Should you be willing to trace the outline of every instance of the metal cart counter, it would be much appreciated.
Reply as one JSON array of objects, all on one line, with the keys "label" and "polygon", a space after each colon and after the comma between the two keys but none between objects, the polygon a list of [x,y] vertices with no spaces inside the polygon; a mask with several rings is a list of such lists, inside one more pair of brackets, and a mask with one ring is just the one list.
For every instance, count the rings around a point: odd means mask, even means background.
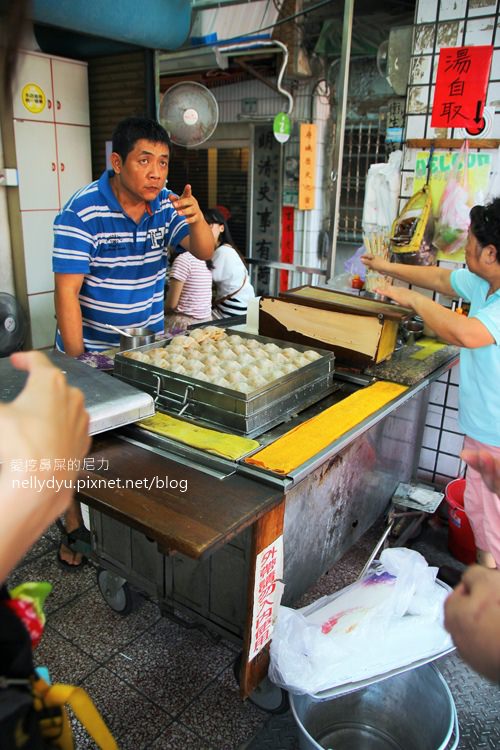
[{"label": "metal cart counter", "polygon": [[[436,368],[387,405],[363,421],[289,475],[281,477],[241,463],[219,458],[176,442],[149,436],[133,427],[99,436],[93,446],[96,470],[85,475],[79,499],[90,506],[93,555],[107,575],[105,585],[111,596],[127,583],[157,598],[163,611],[172,611],[175,607],[216,632],[244,643],[244,657],[249,654],[249,639],[253,613],[253,593],[256,556],[282,534],[284,543],[284,604],[293,604],[373,523],[385,509],[398,483],[412,478],[418,454],[430,383],[457,362],[457,350],[447,346]],[[268,442],[352,393],[359,385],[344,383],[331,395],[265,435]],[[263,651],[250,662],[244,658],[241,685],[242,696],[249,695],[262,678],[268,665]]]}]

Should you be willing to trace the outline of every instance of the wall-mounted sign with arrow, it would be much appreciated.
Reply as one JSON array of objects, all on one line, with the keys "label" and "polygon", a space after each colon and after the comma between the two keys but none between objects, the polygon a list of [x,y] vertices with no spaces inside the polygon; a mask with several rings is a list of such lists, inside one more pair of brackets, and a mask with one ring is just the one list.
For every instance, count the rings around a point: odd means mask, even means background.
[{"label": "wall-mounted sign with arrow", "polygon": [[476,136],[483,132],[486,123],[483,115],[494,46],[488,45],[446,48],[440,50],[435,93],[432,113],[431,126],[441,128],[462,128],[470,135]]}]

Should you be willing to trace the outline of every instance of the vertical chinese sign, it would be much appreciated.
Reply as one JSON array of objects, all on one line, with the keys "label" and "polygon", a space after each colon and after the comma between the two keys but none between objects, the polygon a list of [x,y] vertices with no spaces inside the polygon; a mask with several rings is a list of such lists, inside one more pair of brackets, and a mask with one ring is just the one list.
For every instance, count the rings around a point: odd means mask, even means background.
[{"label": "vertical chinese sign", "polygon": [[[282,227],[281,250],[281,262],[293,264],[294,260],[294,208],[291,206],[282,206]],[[280,292],[288,290],[288,282],[289,272],[283,269],[280,273]]]},{"label": "vertical chinese sign", "polygon": [[[252,241],[253,248],[251,257],[266,261],[278,261],[280,244],[281,196],[280,182],[281,176],[281,146],[276,140],[269,126],[255,126],[254,155],[253,202]],[[257,294],[268,294],[270,290],[270,274],[268,268],[259,267],[257,278]]]},{"label": "vertical chinese sign", "polygon": [[298,206],[300,210],[310,210],[314,208],[314,181],[316,165],[316,125],[312,124],[301,124],[300,129],[300,156],[299,179],[299,204]]},{"label": "vertical chinese sign", "polygon": [[431,123],[431,127],[462,128],[472,135],[480,134],[486,125],[483,115],[493,51],[493,45],[481,45],[479,46],[444,48],[440,50],[435,93]]},{"label": "vertical chinese sign", "polygon": [[276,619],[284,587],[283,580],[283,536],[281,535],[258,554],[256,560],[253,605],[253,613],[251,629],[251,638],[248,661],[253,659],[271,639],[273,626]]}]

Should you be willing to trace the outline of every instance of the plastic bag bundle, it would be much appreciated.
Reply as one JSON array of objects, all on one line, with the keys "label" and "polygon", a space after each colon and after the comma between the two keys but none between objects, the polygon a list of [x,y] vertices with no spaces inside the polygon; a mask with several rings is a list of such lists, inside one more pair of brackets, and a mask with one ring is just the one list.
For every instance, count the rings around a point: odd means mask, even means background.
[{"label": "plastic bag bundle", "polygon": [[433,241],[438,250],[449,255],[465,245],[470,221],[469,213],[473,203],[470,198],[468,176],[468,142],[466,139],[454,163],[450,178],[447,182],[440,201],[438,214]]},{"label": "plastic bag bundle", "polygon": [[401,173],[402,150],[397,150],[390,154],[388,163],[372,164],[367,173],[362,221],[363,225],[376,225],[382,227],[390,227],[395,219],[397,211]]},{"label": "plastic bag bundle", "polygon": [[444,604],[448,591],[435,581],[437,569],[431,568],[418,552],[406,548],[387,549],[359,581],[329,597],[325,597],[301,611],[280,607],[271,645],[270,680],[295,693],[314,693],[373,677],[452,648],[452,640],[443,627]]},{"label": "plastic bag bundle", "polygon": [[422,189],[413,195],[405,205],[401,213],[392,225],[392,235],[390,240],[391,260],[395,262],[416,265],[432,265],[436,263],[437,249],[433,244],[434,222],[432,211],[432,200],[429,186],[425,185]]}]

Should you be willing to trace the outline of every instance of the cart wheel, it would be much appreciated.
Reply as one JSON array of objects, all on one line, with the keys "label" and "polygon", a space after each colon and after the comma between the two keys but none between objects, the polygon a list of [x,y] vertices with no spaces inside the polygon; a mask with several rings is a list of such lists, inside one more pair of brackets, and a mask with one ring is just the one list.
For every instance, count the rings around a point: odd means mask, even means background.
[{"label": "cart wheel", "polygon": [[104,599],[110,608],[117,613],[124,616],[130,613],[134,608],[135,603],[133,593],[130,586],[126,580],[103,568],[99,568],[97,572],[97,581],[99,589]]},{"label": "cart wheel", "polygon": [[[254,691],[246,698],[252,703],[261,709],[273,714],[278,714],[285,713],[289,708],[289,701],[288,694],[285,690],[274,684],[266,677],[265,677]],[[233,669],[236,680],[239,685],[242,656],[241,652],[234,663]]]}]

